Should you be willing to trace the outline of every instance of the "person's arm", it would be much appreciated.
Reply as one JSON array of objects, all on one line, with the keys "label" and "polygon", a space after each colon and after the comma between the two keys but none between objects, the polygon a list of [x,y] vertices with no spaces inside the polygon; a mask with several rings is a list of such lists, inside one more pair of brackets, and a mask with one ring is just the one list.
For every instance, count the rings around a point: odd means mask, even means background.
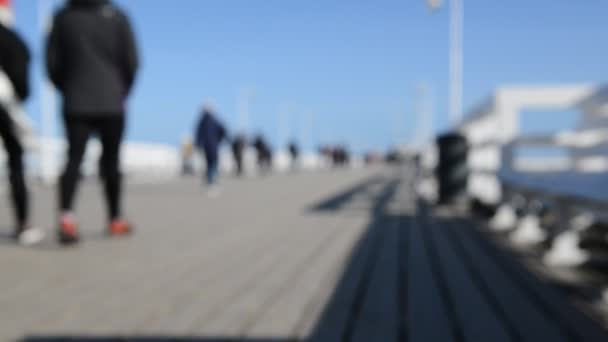
[{"label": "person's arm", "polygon": [[230,139],[228,133],[225,127],[220,123],[219,125],[220,129],[220,141],[224,140],[225,138],[228,142]]},{"label": "person's arm", "polygon": [[124,81],[126,85],[127,93],[130,93],[134,83],[139,66],[139,58],[136,40],[134,33],[128,18],[123,15],[122,26],[122,54],[121,67]]},{"label": "person's arm", "polygon": [[195,143],[196,147],[201,148],[203,145],[203,131],[204,127],[203,126],[203,119],[200,119],[196,127],[195,134]]},{"label": "person's arm", "polygon": [[62,88],[62,60],[61,47],[59,33],[59,19],[57,15],[54,20],[53,25],[47,39],[46,50],[46,66],[48,75],[51,81],[55,86],[57,88],[61,90]]},{"label": "person's arm", "polygon": [[12,84],[16,94],[21,102],[25,101],[29,96],[30,92],[29,81],[29,76],[30,54],[28,49],[24,42],[15,33],[14,38],[14,43],[10,53],[9,64],[6,71]]}]

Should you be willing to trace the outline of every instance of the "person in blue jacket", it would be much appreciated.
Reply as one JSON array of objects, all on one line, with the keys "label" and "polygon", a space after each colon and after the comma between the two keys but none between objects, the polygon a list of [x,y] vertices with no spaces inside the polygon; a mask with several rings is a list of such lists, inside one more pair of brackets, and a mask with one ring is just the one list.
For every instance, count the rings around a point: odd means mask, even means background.
[{"label": "person in blue jacket", "polygon": [[207,164],[206,181],[209,186],[212,187],[216,184],[218,171],[219,157],[219,148],[226,135],[226,130],[220,121],[216,117],[213,110],[210,105],[205,105],[202,112],[201,118],[197,126],[195,134],[196,142],[197,147],[204,152],[205,159]]}]

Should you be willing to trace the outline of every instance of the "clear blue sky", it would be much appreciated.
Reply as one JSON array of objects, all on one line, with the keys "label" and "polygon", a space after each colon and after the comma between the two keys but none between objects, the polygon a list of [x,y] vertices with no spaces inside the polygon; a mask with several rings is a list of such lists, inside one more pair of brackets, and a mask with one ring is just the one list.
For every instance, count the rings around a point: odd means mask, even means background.
[{"label": "clear blue sky", "polygon": [[[240,89],[251,87],[257,92],[251,108],[251,130],[264,132],[276,145],[278,126],[276,118],[282,106],[289,107],[292,135],[308,137],[308,142],[345,141],[358,150],[387,147],[398,138],[411,140],[415,124],[413,115],[415,86],[418,81],[425,81],[433,88],[438,131],[447,128],[447,78],[448,14],[445,9],[435,14],[427,10],[424,0],[331,0],[325,1],[275,0],[121,0],[116,2],[130,14],[140,40],[143,68],[130,104],[129,139],[171,143],[178,143],[182,134],[190,132],[204,98],[212,98],[227,124],[234,128],[237,123],[237,99]],[[607,79],[608,61],[608,0],[465,0],[465,108],[469,108],[501,84],[523,83],[584,82],[602,83]],[[18,21],[18,30],[24,34],[35,53],[38,64],[42,56],[35,0],[14,0]],[[28,106],[33,117],[39,119],[38,91]],[[547,121],[539,121],[531,123],[542,127]],[[308,129],[295,128],[303,122]],[[40,69],[38,65],[35,78],[39,77]]]}]

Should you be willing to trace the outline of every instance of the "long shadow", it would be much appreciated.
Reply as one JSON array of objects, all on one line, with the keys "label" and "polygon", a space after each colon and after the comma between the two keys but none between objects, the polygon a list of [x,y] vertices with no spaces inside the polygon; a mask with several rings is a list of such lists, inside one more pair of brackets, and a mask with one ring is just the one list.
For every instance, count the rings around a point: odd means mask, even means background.
[{"label": "long shadow", "polygon": [[[395,196],[400,180],[396,179],[386,182],[382,191],[375,197],[371,211],[373,218],[352,250],[339,281],[336,286],[332,295],[328,302],[308,340],[313,341],[351,341],[355,332],[357,322],[360,320],[363,305],[370,286],[371,275],[376,267],[382,267],[376,263],[387,229],[382,229],[390,225],[392,220],[399,220],[404,218],[388,214],[387,206]],[[336,196],[346,200],[340,204],[343,208],[358,192],[364,191],[369,187],[377,183],[370,182],[365,186],[356,187],[343,194],[348,196]],[[322,211],[326,207],[320,206]]]},{"label": "long shadow", "polygon": [[38,337],[34,336],[35,337],[27,337],[21,340],[23,342],[239,342],[243,341],[250,342],[287,342],[291,340],[287,339],[266,339],[262,338],[258,339],[241,339],[221,337],[213,338],[215,337],[188,337],[166,336],[137,336],[133,337],[115,336],[104,336],[100,337],[88,336],[62,336],[46,337],[42,336]]},{"label": "long shadow", "polygon": [[343,208],[347,204],[351,202],[356,196],[368,192],[371,187],[378,185],[385,181],[385,177],[379,176],[373,176],[338,194],[313,205],[310,209],[312,211],[337,211]]}]

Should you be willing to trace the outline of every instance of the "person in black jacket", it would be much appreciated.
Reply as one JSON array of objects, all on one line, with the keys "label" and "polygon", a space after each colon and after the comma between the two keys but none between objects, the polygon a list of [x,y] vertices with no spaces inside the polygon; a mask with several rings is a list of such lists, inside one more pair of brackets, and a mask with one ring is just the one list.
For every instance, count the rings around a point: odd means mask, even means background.
[{"label": "person in black jacket", "polygon": [[100,165],[107,200],[109,221],[108,232],[109,236],[119,236],[131,233],[132,227],[121,215],[121,175],[119,169],[119,153],[125,126],[125,103],[133,85],[138,67],[138,57],[134,35],[128,17],[109,0],[70,0],[55,16],[52,29],[48,39],[46,60],[48,73],[53,83],[63,95],[63,114],[67,139],[69,147],[67,164],[60,180],[59,191],[60,210],[59,239],[61,243],[69,244],[79,241],[76,221],[72,212],[74,197],[79,177],[79,171],[88,138],[93,132],[99,136],[103,149]]},{"label": "person in black jacket", "polygon": [[259,171],[263,174],[267,173],[271,169],[272,165],[272,152],[264,137],[261,135],[257,135],[253,142],[253,146],[256,150],[257,154],[257,158]]},{"label": "person in black jacket", "polygon": [[292,169],[295,169],[298,162],[299,154],[299,149],[297,144],[295,141],[291,141],[288,145],[288,147],[289,153],[291,157],[291,161]]},{"label": "person in black jacket", "polygon": [[14,236],[19,243],[27,245],[42,241],[43,235],[41,230],[31,226],[29,222],[29,208],[28,193],[25,181],[23,159],[24,148],[15,129],[15,125],[10,115],[7,100],[18,104],[23,102],[29,97],[29,89],[28,74],[30,59],[30,54],[28,48],[19,36],[4,23],[0,20],[0,72],[10,81],[5,86],[13,89],[3,89],[3,93],[13,98],[0,98],[0,136],[8,156],[9,178],[11,189],[12,199],[16,220]]},{"label": "person in black jacket", "polygon": [[224,127],[215,116],[211,107],[206,105],[202,113],[201,118],[197,126],[195,134],[196,140],[196,144],[199,149],[203,150],[207,165],[206,180],[212,193],[218,190],[214,187],[216,183],[219,164],[219,149],[220,145],[226,136],[226,130]]},{"label": "person in black jacket", "polygon": [[243,176],[243,156],[245,148],[247,144],[245,136],[243,134],[239,134],[233,139],[232,146],[233,157],[235,162],[236,170],[236,176]]}]

